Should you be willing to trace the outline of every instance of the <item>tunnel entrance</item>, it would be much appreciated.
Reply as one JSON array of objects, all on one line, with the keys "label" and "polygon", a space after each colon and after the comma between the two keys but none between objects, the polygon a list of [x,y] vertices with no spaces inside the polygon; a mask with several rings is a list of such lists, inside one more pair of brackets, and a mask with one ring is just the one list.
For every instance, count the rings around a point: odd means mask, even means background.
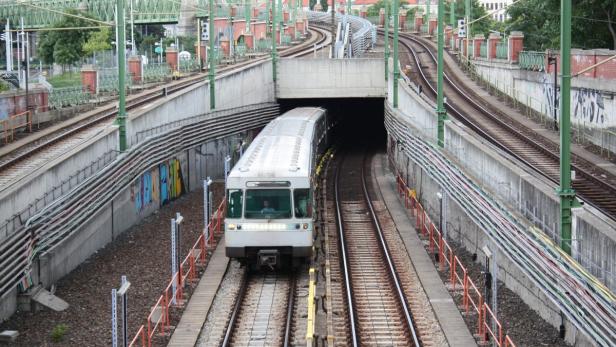
[{"label": "tunnel entrance", "polygon": [[376,148],[384,148],[386,141],[386,133],[384,125],[384,98],[316,98],[314,99],[278,99],[281,109],[281,114],[296,107],[308,107],[306,106],[321,107],[327,109],[329,114],[338,121],[338,126],[335,133],[335,141],[338,145],[348,147],[354,147],[362,145],[369,145]]}]

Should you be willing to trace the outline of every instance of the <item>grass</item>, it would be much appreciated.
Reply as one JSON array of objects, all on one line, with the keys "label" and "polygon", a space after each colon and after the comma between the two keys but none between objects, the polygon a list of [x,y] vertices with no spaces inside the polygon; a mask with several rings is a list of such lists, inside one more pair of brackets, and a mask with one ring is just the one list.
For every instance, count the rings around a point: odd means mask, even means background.
[{"label": "grass", "polygon": [[74,73],[70,72],[48,78],[47,81],[55,88],[72,87],[81,86],[81,73]]}]

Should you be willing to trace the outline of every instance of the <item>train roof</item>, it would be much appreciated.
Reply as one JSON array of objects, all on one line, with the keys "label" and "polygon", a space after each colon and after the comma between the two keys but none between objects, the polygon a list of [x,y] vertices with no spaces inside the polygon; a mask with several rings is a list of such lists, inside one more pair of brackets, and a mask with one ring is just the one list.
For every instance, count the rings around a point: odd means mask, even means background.
[{"label": "train roof", "polygon": [[254,140],[230,173],[229,178],[258,178],[262,179],[279,178],[306,177],[310,176],[311,154],[311,145],[314,134],[314,125],[326,111],[322,108],[308,107],[302,107],[291,110],[271,121]]}]

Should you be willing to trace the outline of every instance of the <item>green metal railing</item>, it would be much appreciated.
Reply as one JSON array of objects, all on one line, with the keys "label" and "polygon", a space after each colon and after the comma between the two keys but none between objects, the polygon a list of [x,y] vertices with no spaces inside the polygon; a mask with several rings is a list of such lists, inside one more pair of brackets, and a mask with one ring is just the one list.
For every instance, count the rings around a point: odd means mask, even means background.
[{"label": "green metal railing", "polygon": [[199,71],[200,67],[199,60],[196,58],[192,58],[190,59],[180,59],[179,66],[179,71],[183,73],[193,72],[195,71]]},{"label": "green metal railing", "polygon": [[545,71],[545,52],[527,51],[521,51],[519,55],[519,65],[521,69],[531,70],[536,71]]},{"label": "green metal railing", "polygon": [[291,36],[289,35],[284,35],[284,34],[282,35],[281,44],[284,46],[290,46],[291,44]]},{"label": "green metal railing", "polygon": [[76,87],[53,88],[49,95],[49,106],[56,109],[83,104],[88,102],[91,97],[91,93],[84,92],[82,86]]},{"label": "green metal railing", "polygon": [[[118,73],[117,69],[111,68],[107,69],[98,69],[98,92],[108,92],[117,93],[119,89],[118,88],[119,83],[118,78]],[[125,78],[125,86],[129,88],[132,84],[132,78]]]},{"label": "green metal railing", "polygon": [[271,40],[265,39],[259,39],[261,40],[257,40],[255,46],[255,51],[260,52],[269,52],[271,49]]},{"label": "green metal railing", "polygon": [[235,48],[235,52],[236,56],[241,57],[242,57],[246,56],[247,50],[248,52],[246,45],[244,44],[237,44]]},{"label": "green metal railing", "polygon": [[483,41],[480,45],[480,52],[479,56],[485,58],[487,58],[487,44],[484,42]]},{"label": "green metal railing", "polygon": [[143,81],[147,83],[152,82],[156,82],[163,81],[167,78],[171,78],[171,69],[167,63],[150,63],[143,66]]},{"label": "green metal railing", "polygon": [[508,44],[506,43],[497,43],[496,48],[496,58],[499,59],[508,59]]}]

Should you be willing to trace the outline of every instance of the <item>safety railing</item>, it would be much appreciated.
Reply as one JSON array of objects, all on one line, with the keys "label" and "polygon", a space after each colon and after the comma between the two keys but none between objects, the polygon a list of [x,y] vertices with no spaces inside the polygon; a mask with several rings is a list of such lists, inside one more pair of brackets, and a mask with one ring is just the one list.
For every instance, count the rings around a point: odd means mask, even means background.
[{"label": "safety railing", "polygon": [[[119,81],[118,70],[115,68],[102,68],[98,70],[98,87],[97,93],[106,92],[115,93],[113,92],[118,92]],[[132,83],[132,78],[125,78],[125,88],[131,87]],[[126,74],[129,74],[128,70]]]},{"label": "safety railing", "polygon": [[519,65],[521,69],[537,71],[545,71],[545,52],[527,51],[521,51],[519,54]]},{"label": "safety railing", "polygon": [[[352,16],[345,16],[338,13],[335,16],[336,24],[347,19],[350,25],[352,34],[351,39],[351,53],[350,57],[360,57],[363,53],[369,49],[371,49],[376,42],[376,28],[371,22],[363,18]],[[331,14],[329,13],[316,11],[307,11],[307,16],[310,22],[319,23],[323,23],[329,25],[331,22]]]},{"label": "safety railing", "polygon": [[179,64],[179,71],[183,73],[193,72],[195,71],[199,71],[200,67],[199,59],[193,58],[189,59],[180,59]]},{"label": "safety railing", "polygon": [[[207,266],[207,250],[216,247],[215,243],[218,238],[223,232],[223,222],[225,211],[225,201],[223,199],[214,213],[210,222],[190,249],[187,255],[179,266],[179,271],[174,274],[148,315],[146,324],[141,325],[135,336],[131,341],[130,346],[139,346],[138,342],[140,341],[142,346],[151,347],[157,335],[164,336],[168,335],[171,331],[171,310],[175,308],[180,310],[184,305],[184,288],[188,285],[192,286],[196,284],[197,280],[197,268]],[[206,241],[206,234],[209,236]]]},{"label": "safety railing", "polygon": [[487,44],[485,42],[481,42],[480,47],[480,57],[485,58],[487,58]]},{"label": "safety railing", "polygon": [[143,66],[143,73],[142,78],[144,83],[164,81],[166,78],[170,78],[172,74],[169,66],[166,62],[164,63],[150,63]]},{"label": "safety railing", "polygon": [[49,99],[48,103],[50,108],[54,108],[57,109],[70,106],[75,106],[86,103],[91,99],[91,94],[83,90],[84,89],[80,86],[76,87],[54,88],[49,92]]},{"label": "safety railing", "polygon": [[484,332],[483,337],[483,341],[487,342],[489,339],[490,336],[494,342],[495,341],[498,346],[502,346],[503,342],[503,333],[502,324],[498,320],[492,311],[485,302],[482,307],[482,316],[484,317],[483,322],[483,328],[482,326]]},{"label": "safety railing", "polygon": [[496,58],[499,59],[508,59],[508,44],[506,43],[497,43],[496,48]]},{"label": "safety railing", "polygon": [[5,144],[9,142],[13,141],[14,137],[15,130],[25,128],[28,132],[32,132],[32,115],[31,111],[26,111],[13,115],[4,120],[0,121],[0,125],[2,126],[2,131],[4,139]]},{"label": "safety railing", "polygon": [[422,24],[420,27],[420,32],[423,34],[427,34],[429,29],[429,24]]},{"label": "safety railing", "polygon": [[[416,228],[421,235],[428,238],[428,249],[430,253],[434,253],[438,263],[439,271],[448,271],[448,279],[450,286],[450,290],[455,291],[462,289],[462,305],[468,318],[473,313],[477,318],[477,333],[486,343],[490,338],[499,346],[515,346],[508,335],[503,338],[503,330],[502,325],[486,303],[480,290],[469,276],[467,270],[443,236],[442,232],[438,229],[416,197],[413,189],[409,188],[401,175],[397,174],[396,178],[398,195],[403,198],[405,207],[411,210],[416,220]],[[496,326],[496,331],[493,330],[492,325]],[[394,162],[390,162],[394,168]]]}]

